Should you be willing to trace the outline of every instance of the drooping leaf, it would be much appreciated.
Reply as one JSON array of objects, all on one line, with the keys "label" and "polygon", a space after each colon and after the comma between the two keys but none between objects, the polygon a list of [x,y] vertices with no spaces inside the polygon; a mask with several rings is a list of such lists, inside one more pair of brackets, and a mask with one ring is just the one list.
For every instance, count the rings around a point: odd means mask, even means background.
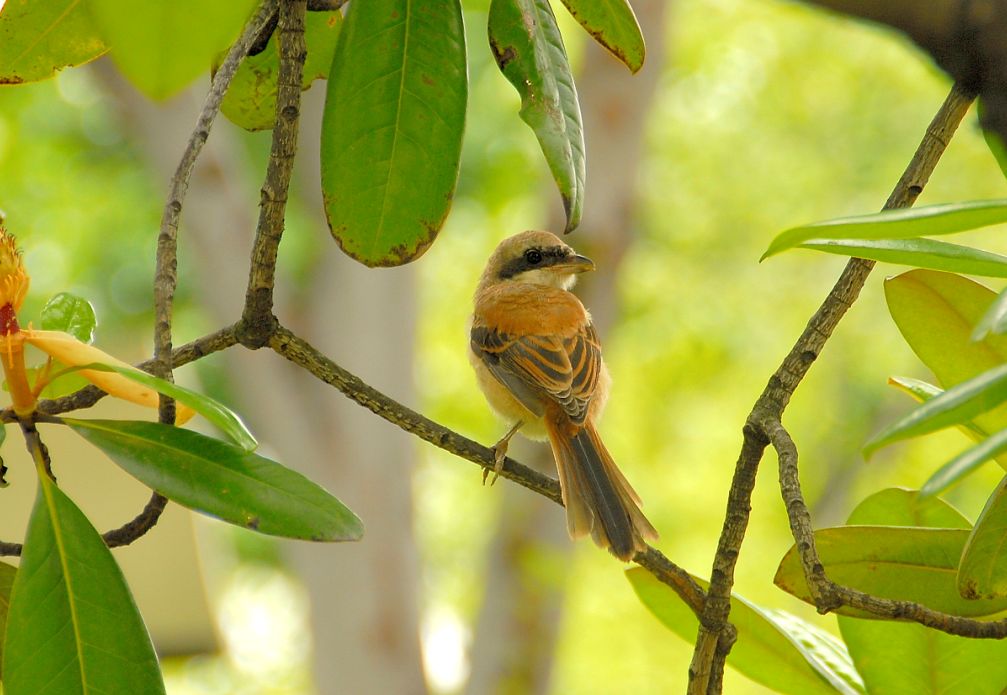
[{"label": "drooping leaf", "polygon": [[1007,257],[973,248],[925,238],[895,239],[821,239],[817,238],[800,243],[795,247],[822,251],[828,253],[924,268],[993,277],[1007,277]]},{"label": "drooping leaf", "polygon": [[[994,640],[978,640],[950,635],[913,623],[858,619],[840,615],[838,624],[851,656],[866,685],[867,692],[900,695],[940,694],[969,695],[983,692],[998,693],[1007,681],[1007,661],[1002,658],[1003,644]],[[900,526],[969,526],[968,521],[949,505],[935,498],[923,499],[911,491],[885,490],[866,499],[851,514],[848,523],[873,524]]]},{"label": "drooping leaf", "polygon": [[97,320],[93,307],[89,301],[81,297],[66,292],[62,292],[51,298],[42,309],[41,322],[43,330],[62,331],[85,343],[92,343]]},{"label": "drooping leaf", "polygon": [[913,527],[946,528],[971,530],[972,524],[961,512],[942,499],[932,497],[926,498],[918,491],[899,488],[887,488],[870,495],[858,504],[848,518],[847,525],[909,526]]},{"label": "drooping leaf", "polygon": [[946,390],[939,395],[923,403],[912,412],[873,437],[865,444],[864,451],[867,456],[882,447],[895,442],[929,433],[954,425],[961,425],[991,410],[1007,400],[1007,364],[1003,364]]},{"label": "drooping leaf", "polygon": [[368,266],[397,266],[416,259],[432,244],[449,211],[457,179],[467,99],[467,72],[463,23],[459,0],[373,0],[350,4],[334,57],[327,89],[321,145],[321,176],[326,216],[333,236],[347,254]]},{"label": "drooping leaf", "polygon": [[1004,289],[989,306],[976,325],[971,337],[973,341],[979,341],[991,334],[1000,335],[1007,333],[1007,289]]},{"label": "drooping leaf", "polygon": [[1007,477],[1005,477],[990,496],[974,527],[963,552],[958,570],[958,588],[961,595],[967,598],[999,598],[1007,595]]},{"label": "drooping leaf", "polygon": [[[276,100],[279,65],[278,39],[275,31],[263,51],[245,58],[235,74],[221,104],[221,112],[236,125],[250,131],[271,129],[275,123]],[[342,23],[342,14],[338,11],[328,12],[308,12],[305,21],[305,40],[307,52],[302,81],[302,89],[307,90],[316,79],[327,79]]]},{"label": "drooping leaf", "polygon": [[522,100],[520,116],[534,131],[561,194],[567,218],[566,231],[572,231],[580,222],[584,200],[585,154],[581,114],[575,86],[563,42],[548,0],[491,0],[488,22],[490,46],[500,70],[518,91]]},{"label": "drooping leaf", "polygon": [[[925,270],[913,270],[885,280],[885,293],[890,313],[906,341],[921,360],[935,375],[942,388],[948,388],[1007,362],[1007,337],[991,335],[980,341],[972,341],[971,336],[974,327],[995,297],[992,291],[980,284],[956,274]],[[986,432],[994,432],[1007,427],[1007,407],[1002,406],[976,417],[974,423]]]},{"label": "drooping leaf", "polygon": [[811,239],[826,238],[859,239],[903,239],[951,234],[1000,223],[1007,222],[1007,200],[985,200],[889,210],[872,214],[846,217],[804,225],[786,230],[774,239],[762,258],[767,258]]},{"label": "drooping leaf", "polygon": [[[799,695],[818,693],[863,693],[862,684],[843,645],[834,637],[787,613],[760,607],[733,593],[731,601],[731,622],[738,628],[738,640],[729,655],[727,663],[752,680],[778,692]],[[690,643],[694,641],[698,626],[696,617],[674,592],[643,568],[631,568],[625,572],[642,603],[670,630]]]},{"label": "drooping leaf", "polygon": [[47,693],[165,693],[154,649],[119,568],[105,544],[84,515],[49,478],[42,476],[25,540],[22,560],[12,588],[3,658],[3,686],[5,695]]},{"label": "drooping leaf", "polygon": [[364,533],[360,520],[337,499],[312,481],[278,463],[224,442],[192,431],[157,423],[129,421],[89,420],[63,418],[66,424],[101,450],[128,473],[159,493],[184,506],[266,534],[317,541],[357,541]]},{"label": "drooping leaf", "polygon": [[[0,562],[0,662],[2,662],[3,652],[3,637],[6,625],[10,602],[10,596],[17,570],[14,566],[4,562]],[[0,671],[0,681],[2,681],[2,671]]]},{"label": "drooping leaf", "polygon": [[16,84],[48,79],[64,68],[89,62],[106,52],[107,48],[93,23],[83,0],[8,0],[0,5],[0,84]]},{"label": "drooping leaf", "polygon": [[235,443],[248,452],[257,449],[258,443],[239,416],[220,402],[207,396],[133,368],[129,368],[114,364],[92,363],[78,369],[112,372],[116,373],[172,398],[178,402],[187,406],[204,417],[218,428]]},{"label": "drooping leaf", "polygon": [[[1007,599],[985,600],[966,600],[959,595],[955,580],[959,558],[969,534],[969,530],[959,529],[876,526],[845,526],[821,529],[815,532],[817,548],[827,576],[833,581],[880,597],[917,602],[936,610],[967,617],[987,616],[1007,609]],[[792,546],[781,562],[774,580],[778,587],[807,602],[812,603],[797,548]],[[868,617],[873,615],[848,607],[837,609],[838,614]]]},{"label": "drooping leaf", "polygon": [[204,2],[200,0],[88,0],[90,12],[105,41],[111,48],[112,57],[127,79],[142,92],[153,99],[166,99],[176,94],[209,69],[215,57],[236,39],[255,5],[255,0],[230,0],[226,2]]},{"label": "drooping leaf", "polygon": [[628,67],[632,73],[638,72],[643,65],[646,50],[644,39],[632,7],[627,0],[562,0],[570,13],[594,39]]}]

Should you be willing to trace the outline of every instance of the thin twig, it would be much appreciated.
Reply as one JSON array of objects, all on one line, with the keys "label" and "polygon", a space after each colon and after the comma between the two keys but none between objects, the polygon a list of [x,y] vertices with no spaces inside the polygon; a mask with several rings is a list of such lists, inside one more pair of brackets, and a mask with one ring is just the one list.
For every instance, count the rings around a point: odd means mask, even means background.
[{"label": "thin twig", "polygon": [[272,313],[277,250],[283,233],[287,199],[297,141],[300,116],[301,87],[306,50],[304,38],[305,0],[290,0],[281,5],[278,27],[280,64],[278,78],[276,121],[273,129],[271,149],[260,197],[260,212],[251,257],[249,276],[240,334],[242,344],[253,349],[265,346],[275,328],[276,321]]},{"label": "thin twig", "polygon": [[[847,310],[856,299],[875,263],[861,259],[851,259],[838,280],[756,402],[743,430],[744,439],[729,497],[726,517],[711,576],[711,583],[690,669],[689,695],[701,695],[717,691],[716,652],[724,648],[716,643],[724,638],[729,612],[734,570],[747,527],[756,472],[769,440],[769,430],[779,423],[792,395]],[[884,209],[910,206],[918,197],[953,133],[975,97],[956,84],[928,128],[906,171],[896,185]]]}]

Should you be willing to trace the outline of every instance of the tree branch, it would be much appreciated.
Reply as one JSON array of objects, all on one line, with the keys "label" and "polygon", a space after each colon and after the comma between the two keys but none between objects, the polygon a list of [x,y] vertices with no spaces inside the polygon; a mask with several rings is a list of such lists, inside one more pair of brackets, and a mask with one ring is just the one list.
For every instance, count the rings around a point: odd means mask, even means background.
[{"label": "tree branch", "polygon": [[[850,260],[837,282],[777,370],[756,402],[743,430],[743,443],[729,495],[727,513],[711,576],[711,581],[690,670],[689,695],[718,692],[717,651],[723,649],[735,567],[747,526],[756,473],[771,432],[776,432],[784,411],[794,392],[847,310],[856,299],[875,263],[855,258]],[[883,208],[909,207],[918,197],[952,135],[975,97],[956,83],[929,126],[916,152]]]}]

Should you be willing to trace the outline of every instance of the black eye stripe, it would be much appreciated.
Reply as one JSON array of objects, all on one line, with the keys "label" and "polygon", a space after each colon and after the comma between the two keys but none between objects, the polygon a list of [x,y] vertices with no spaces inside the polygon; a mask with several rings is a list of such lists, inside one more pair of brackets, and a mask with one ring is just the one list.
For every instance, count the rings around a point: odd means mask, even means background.
[{"label": "black eye stripe", "polygon": [[[503,279],[509,279],[523,272],[550,266],[568,257],[572,254],[568,247],[557,246],[553,247],[534,247],[526,250],[519,256],[508,261],[501,269],[499,277]],[[528,256],[538,253],[538,260],[533,262]]]}]

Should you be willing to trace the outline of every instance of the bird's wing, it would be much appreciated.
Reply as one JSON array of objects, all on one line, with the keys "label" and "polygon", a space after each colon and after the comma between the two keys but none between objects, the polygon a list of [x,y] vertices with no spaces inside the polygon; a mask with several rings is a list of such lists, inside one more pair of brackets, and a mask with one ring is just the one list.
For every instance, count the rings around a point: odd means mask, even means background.
[{"label": "bird's wing", "polygon": [[560,405],[574,423],[581,424],[586,417],[589,404],[597,385],[601,366],[601,354],[600,345],[593,327],[588,322],[574,333],[566,336],[546,335],[515,336],[486,326],[473,326],[470,336],[472,348],[493,374],[526,407],[535,414],[542,416],[546,402],[552,401]]}]

